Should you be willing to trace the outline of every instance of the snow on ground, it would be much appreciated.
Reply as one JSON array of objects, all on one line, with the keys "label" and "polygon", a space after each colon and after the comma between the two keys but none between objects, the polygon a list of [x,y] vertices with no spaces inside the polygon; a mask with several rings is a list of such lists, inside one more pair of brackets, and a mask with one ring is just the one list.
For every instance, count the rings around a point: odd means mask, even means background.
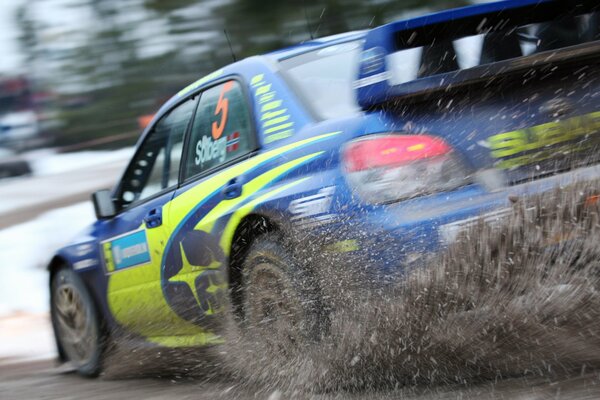
[{"label": "snow on ground", "polygon": [[73,170],[92,167],[117,161],[118,162],[130,158],[133,152],[133,148],[130,147],[112,151],[86,151],[67,153],[57,153],[53,150],[49,149],[38,150],[25,153],[23,155],[29,162],[35,176],[40,176],[64,173]]},{"label": "snow on ground", "polygon": [[113,186],[133,151],[132,147],[114,151],[90,151],[60,154],[50,150],[40,150],[29,152],[22,155],[30,162],[33,172],[32,176],[3,180],[0,184],[0,226],[9,226],[0,230],[0,365],[27,359],[49,358],[55,355],[54,345],[48,311],[49,307],[48,275],[45,268],[55,250],[66,244],[95,219],[92,203],[88,201],[62,208],[54,208],[88,198],[93,191]]},{"label": "snow on ground", "polygon": [[[34,313],[46,312],[48,308],[48,276],[45,268],[55,250],[74,238],[77,233],[95,220],[92,203],[86,202],[54,210],[41,215],[35,219],[0,231],[0,318],[17,312]],[[0,320],[0,331],[3,330],[2,318]]]},{"label": "snow on ground", "polygon": [[126,148],[122,150],[67,153],[56,153],[50,150],[42,150],[30,152],[25,155],[34,170],[32,176],[7,179],[0,181],[0,226],[4,227],[19,221],[33,210],[37,213],[66,204],[88,199],[92,192],[101,189],[110,188],[114,186],[133,152],[133,148]]},{"label": "snow on ground", "polygon": [[0,231],[0,365],[25,360],[53,358],[56,354],[48,311],[49,301],[48,275],[45,268],[55,250],[66,244],[95,219],[91,202],[85,202],[47,212],[28,222],[13,226]]},{"label": "snow on ground", "polygon": [[52,331],[50,319],[48,313],[32,314],[23,314],[19,313],[9,316],[0,317],[0,365],[4,365],[29,360],[48,359],[56,357],[56,351]]}]

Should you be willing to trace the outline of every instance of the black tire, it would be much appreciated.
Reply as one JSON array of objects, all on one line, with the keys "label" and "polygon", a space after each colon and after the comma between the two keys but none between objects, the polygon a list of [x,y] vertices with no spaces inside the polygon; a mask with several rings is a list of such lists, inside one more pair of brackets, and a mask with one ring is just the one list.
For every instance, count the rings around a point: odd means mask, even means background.
[{"label": "black tire", "polygon": [[325,334],[328,323],[318,283],[309,269],[299,263],[285,245],[281,235],[277,234],[268,234],[258,237],[251,247],[243,264],[243,312],[244,316],[243,331],[247,334],[251,334],[254,340],[259,340],[271,350],[279,351],[297,348],[303,344],[317,341]]},{"label": "black tire", "polygon": [[51,284],[51,313],[52,323],[57,341],[62,355],[69,361],[80,375],[88,377],[95,377],[101,372],[103,351],[103,337],[97,310],[92,298],[83,282],[75,272],[67,268],[62,268],[54,274]]}]

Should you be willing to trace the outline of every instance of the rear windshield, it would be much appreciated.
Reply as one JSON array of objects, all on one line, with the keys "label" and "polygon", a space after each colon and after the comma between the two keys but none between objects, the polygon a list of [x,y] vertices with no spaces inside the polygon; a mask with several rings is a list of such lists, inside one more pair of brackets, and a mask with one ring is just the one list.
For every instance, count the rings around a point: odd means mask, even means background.
[{"label": "rear windshield", "polygon": [[312,109],[320,116],[324,118],[333,118],[359,112],[360,108],[357,103],[354,90],[352,85],[358,74],[358,62],[363,43],[361,40],[334,45],[297,56],[281,61],[281,64],[287,72],[286,76],[290,79],[294,89],[300,92],[301,97],[310,103]]},{"label": "rear windshield", "polygon": [[390,55],[386,60],[390,71],[389,80],[392,85],[402,84],[417,79],[462,70],[547,51],[555,50],[600,39],[599,12],[593,12],[579,15],[566,15],[560,19],[524,24],[508,24],[509,20],[504,20],[506,27],[496,25],[490,28],[456,26],[450,31],[447,26],[420,32],[407,32],[397,38],[397,47],[403,49]]}]

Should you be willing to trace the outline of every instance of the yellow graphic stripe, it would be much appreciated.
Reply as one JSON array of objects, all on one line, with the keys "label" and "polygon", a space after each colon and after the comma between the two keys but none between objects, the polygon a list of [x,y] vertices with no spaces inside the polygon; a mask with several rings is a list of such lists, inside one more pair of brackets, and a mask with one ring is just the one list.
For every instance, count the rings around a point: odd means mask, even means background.
[{"label": "yellow graphic stripe", "polygon": [[222,337],[211,333],[206,333],[199,335],[173,336],[157,336],[150,338],[151,342],[165,347],[174,348],[199,347],[198,346],[224,344],[224,341]]},{"label": "yellow graphic stripe", "polygon": [[[229,255],[230,244],[236,229],[242,219],[263,202],[290,188],[300,184],[310,178],[305,177],[276,188],[258,197],[240,208],[233,214],[224,231],[221,237],[220,245],[224,249],[226,254]],[[179,347],[196,346],[208,344],[217,344],[222,342],[222,338],[207,332],[202,331],[198,328],[198,332],[194,334],[174,336],[157,336],[149,337],[148,340],[154,343],[169,347]],[[194,280],[199,276],[195,275]],[[199,295],[195,293],[195,296]]]},{"label": "yellow graphic stripe", "polygon": [[271,91],[271,84],[265,84],[256,89],[256,95],[262,95],[267,93]]},{"label": "yellow graphic stripe", "polygon": [[252,78],[250,83],[252,86],[256,86],[260,84],[263,82],[264,76],[264,74],[260,74],[256,75]]},{"label": "yellow graphic stripe", "polygon": [[293,134],[293,130],[287,130],[273,134],[271,134],[265,138],[265,144],[268,144],[274,141],[283,139],[289,137]]},{"label": "yellow graphic stripe", "polygon": [[338,131],[317,136],[292,143],[256,156],[232,167],[214,176],[209,178],[200,184],[181,194],[171,201],[171,212],[170,216],[175,226],[181,222],[195,205],[202,201],[221,187],[226,182],[241,175],[265,162],[305,145],[335,136],[342,132]]},{"label": "yellow graphic stripe", "polygon": [[261,113],[263,113],[267,111],[273,110],[281,106],[282,104],[282,100],[275,100],[264,104],[261,108]]},{"label": "yellow graphic stripe", "polygon": [[263,124],[263,128],[283,123],[289,120],[290,118],[290,116],[288,115],[284,115],[284,116],[276,118],[269,119],[264,122]]},{"label": "yellow graphic stripe", "polygon": [[275,126],[276,127],[269,128],[264,131],[266,133],[264,134],[269,134],[275,132],[286,129],[290,128],[295,124],[292,122],[288,123],[286,123]]},{"label": "yellow graphic stripe", "polygon": [[321,151],[291,161],[274,168],[252,180],[243,186],[243,191],[241,196],[235,199],[222,201],[205,216],[193,229],[200,230],[210,233],[216,221],[223,216],[229,213],[239,205],[255,194],[259,190],[282,175],[300,165],[315,158],[325,152]]},{"label": "yellow graphic stripe", "polygon": [[288,110],[284,108],[276,111],[272,111],[264,113],[261,117],[261,120],[268,120],[279,116],[286,113],[287,111]]},{"label": "yellow graphic stripe", "polygon": [[230,245],[231,243],[236,229],[243,218],[252,212],[254,208],[266,200],[292,187],[304,182],[310,178],[306,177],[277,188],[251,201],[238,209],[231,217],[222,234],[220,244],[228,256],[229,254]]},{"label": "yellow graphic stripe", "polygon": [[[251,81],[251,85],[254,89],[254,95],[256,99],[261,106],[260,111],[260,118],[265,136],[265,143],[269,143],[289,137],[294,134],[293,122],[289,122],[292,117],[287,113],[287,109],[283,105],[283,101],[277,98],[275,90],[272,90],[272,84],[265,81],[263,73],[253,77]],[[272,135],[268,135],[278,131],[279,133]]]},{"label": "yellow graphic stripe", "polygon": [[[276,94],[275,91],[272,91],[259,97],[259,104],[261,104],[269,102],[275,99]],[[288,109],[283,109],[286,110]]]}]

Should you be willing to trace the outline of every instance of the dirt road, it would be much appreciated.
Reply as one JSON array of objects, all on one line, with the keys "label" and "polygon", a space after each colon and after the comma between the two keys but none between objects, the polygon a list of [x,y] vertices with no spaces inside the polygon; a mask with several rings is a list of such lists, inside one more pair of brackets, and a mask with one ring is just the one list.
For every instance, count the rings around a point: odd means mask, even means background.
[{"label": "dirt road", "polygon": [[594,374],[569,378],[561,381],[548,381],[532,379],[522,379],[509,380],[498,383],[487,383],[467,388],[453,387],[403,390],[378,393],[341,393],[329,394],[283,393],[275,389],[267,389],[244,387],[238,382],[223,380],[206,381],[186,377],[157,379],[157,378],[114,380],[102,378],[92,380],[81,378],[67,369],[57,367],[51,360],[45,360],[0,366],[0,399],[118,399],[199,399],[270,399],[312,399],[316,400],[343,399],[510,399],[521,400],[554,399],[600,399],[600,378]]}]

